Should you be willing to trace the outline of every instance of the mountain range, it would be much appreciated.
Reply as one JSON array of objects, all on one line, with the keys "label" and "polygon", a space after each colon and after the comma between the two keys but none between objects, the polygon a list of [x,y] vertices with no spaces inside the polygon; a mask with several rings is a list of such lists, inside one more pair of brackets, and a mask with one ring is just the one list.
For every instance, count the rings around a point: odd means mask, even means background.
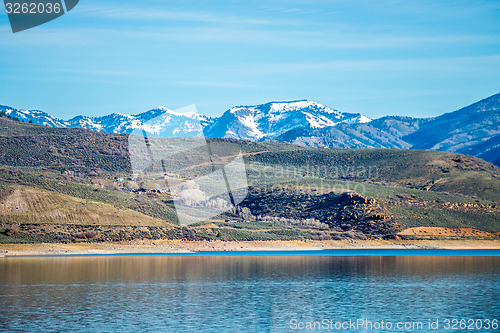
[{"label": "mountain range", "polygon": [[417,118],[401,116],[388,116],[372,120],[362,114],[341,112],[315,102],[306,100],[283,102],[274,102],[253,106],[239,106],[231,108],[218,117],[212,118],[199,114],[194,110],[179,110],[175,111],[161,107],[134,115],[125,115],[116,113],[99,117],[78,116],[68,120],[62,120],[40,110],[23,110],[0,105],[0,111],[12,117],[42,125],[54,127],[85,128],[110,133],[130,133],[136,130],[142,130],[153,136],[196,136],[202,134],[210,138],[229,138],[263,142],[268,141],[286,142],[306,146],[336,148],[400,148],[447,151],[476,156],[500,166],[500,93],[453,112],[430,118]]}]

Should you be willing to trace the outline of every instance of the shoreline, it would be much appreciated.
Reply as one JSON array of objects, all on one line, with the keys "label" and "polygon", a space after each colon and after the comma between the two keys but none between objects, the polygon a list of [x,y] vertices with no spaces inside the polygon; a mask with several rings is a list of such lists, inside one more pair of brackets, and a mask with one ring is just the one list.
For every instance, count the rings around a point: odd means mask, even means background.
[{"label": "shoreline", "polygon": [[350,239],[335,241],[331,240],[325,241],[214,241],[210,242],[202,241],[160,240],[153,241],[143,240],[124,242],[85,243],[67,244],[57,243],[19,244],[0,244],[0,257],[35,256],[58,255],[98,255],[141,254],[174,254],[206,252],[243,251],[313,251],[335,249],[397,249],[453,249],[462,250],[495,249],[500,250],[500,240],[373,240],[354,240]]}]

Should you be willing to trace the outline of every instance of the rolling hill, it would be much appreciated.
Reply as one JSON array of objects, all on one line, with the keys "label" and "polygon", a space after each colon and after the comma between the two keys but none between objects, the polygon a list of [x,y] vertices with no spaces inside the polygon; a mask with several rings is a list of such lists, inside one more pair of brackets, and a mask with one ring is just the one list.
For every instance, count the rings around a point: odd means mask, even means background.
[{"label": "rolling hill", "polygon": [[[411,227],[436,227],[470,228],[496,233],[500,232],[500,171],[498,167],[475,157],[454,153],[401,149],[333,149],[302,147],[285,143],[244,141],[232,139],[208,139],[212,154],[217,155],[222,163],[241,151],[244,157],[250,189],[247,197],[237,209],[212,219],[205,224],[192,225],[187,228],[178,226],[172,198],[168,193],[148,192],[146,184],[134,182],[131,174],[126,135],[97,132],[83,129],[56,128],[17,122],[4,117],[0,119],[0,241],[95,241],[146,238],[222,239],[231,240],[270,239],[322,239],[382,237],[398,234]],[[185,177],[198,177],[208,172],[206,165],[200,164],[183,170]],[[146,187],[144,192],[130,190],[134,188]],[[402,237],[417,237],[406,232]]]}]

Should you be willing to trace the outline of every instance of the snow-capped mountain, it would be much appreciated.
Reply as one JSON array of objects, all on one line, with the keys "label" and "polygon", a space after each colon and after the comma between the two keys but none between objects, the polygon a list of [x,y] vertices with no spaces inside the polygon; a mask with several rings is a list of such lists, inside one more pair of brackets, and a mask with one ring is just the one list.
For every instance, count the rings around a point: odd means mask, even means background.
[{"label": "snow-capped mountain", "polygon": [[396,116],[389,116],[380,118],[367,123],[352,123],[344,122],[332,127],[318,128],[298,128],[285,132],[274,139],[280,142],[287,142],[306,146],[317,147],[323,146],[331,148],[404,148],[434,150],[453,152],[475,156],[500,165],[500,93],[487,98],[456,111],[432,118],[416,118]]},{"label": "snow-capped mountain", "polygon": [[0,105],[0,112],[2,112],[9,116],[17,118],[21,121],[26,122],[31,121],[36,124],[42,125],[46,125],[52,127],[71,127],[69,122],[54,117],[42,111],[38,110],[19,110],[8,106]]},{"label": "snow-capped mountain", "polygon": [[365,123],[372,120],[360,114],[343,113],[314,102],[305,100],[300,101],[282,102],[272,102],[255,106],[244,106],[234,107],[228,110],[212,124],[206,128],[205,133],[207,137],[220,138],[231,138],[258,141],[275,138],[293,129],[312,129],[332,127],[340,123]]},{"label": "snow-capped mountain", "polygon": [[273,102],[255,106],[243,106],[231,108],[218,118],[211,118],[197,113],[193,107],[187,107],[175,111],[161,107],[153,109],[134,115],[125,115],[116,113],[99,117],[78,116],[68,120],[61,120],[51,116],[44,112],[36,110],[19,110],[9,107],[0,107],[7,114],[25,121],[32,121],[32,123],[56,127],[85,128],[110,133],[130,133],[137,129],[146,131],[149,135],[164,136],[188,136],[197,135],[204,131],[207,137],[218,138],[233,138],[256,141],[274,138],[290,130],[298,128],[308,128],[313,129],[331,127],[343,122],[351,124],[360,123],[368,123],[370,119],[360,114],[343,113],[311,101],[302,100],[289,102]]},{"label": "snow-capped mountain", "polygon": [[39,110],[19,110],[5,106],[0,106],[0,111],[23,121],[55,127],[81,127],[111,133],[128,133],[144,131],[150,136],[193,136],[204,135],[211,138],[230,138],[257,141],[279,141],[314,147],[345,148],[400,148],[441,150],[472,155],[500,165],[500,93],[458,110],[433,118],[416,118],[397,116],[389,116],[372,120],[360,114],[344,113],[314,102],[305,100],[286,102],[274,102],[253,106],[240,106],[231,108],[217,118],[210,118],[197,113],[193,107],[174,111],[160,107],[135,115],[124,115],[115,113],[100,117],[79,116],[68,120],[61,120]]},{"label": "snow-capped mountain", "polygon": [[160,107],[135,115],[126,115],[115,113],[101,117],[92,117],[78,116],[69,120],[70,126],[74,128],[79,127],[92,129],[109,133],[130,133],[136,129],[143,130],[149,135],[156,136],[187,136],[198,135],[203,131],[204,127],[211,123],[212,119],[194,112],[181,113]]},{"label": "snow-capped mountain", "polygon": [[136,129],[143,130],[150,136],[187,136],[200,135],[205,127],[213,122],[212,118],[197,113],[187,107],[187,112],[182,112],[174,111],[161,107],[157,108],[135,115],[126,115],[115,113],[109,115],[98,117],[78,116],[66,121],[51,116],[44,112],[36,110],[20,110],[5,106],[0,106],[0,110],[10,116],[16,117],[25,122],[30,121],[36,124],[45,125],[53,127],[84,128],[110,133],[130,133]]}]

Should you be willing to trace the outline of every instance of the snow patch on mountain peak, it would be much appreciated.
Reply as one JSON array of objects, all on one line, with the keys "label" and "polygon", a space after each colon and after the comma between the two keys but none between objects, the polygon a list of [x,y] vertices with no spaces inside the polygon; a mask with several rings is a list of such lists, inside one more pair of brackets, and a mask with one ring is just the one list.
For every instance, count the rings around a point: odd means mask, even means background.
[{"label": "snow patch on mountain peak", "polygon": [[250,136],[254,137],[258,139],[262,138],[264,135],[261,130],[259,130],[255,117],[251,114],[248,115],[239,117],[240,122],[246,127],[249,129],[248,134]]},{"label": "snow patch on mountain peak", "polygon": [[331,119],[325,118],[327,117],[321,115],[315,116],[308,112],[302,112],[306,115],[306,119],[309,124],[312,128],[322,128],[330,126],[333,126],[338,123],[332,121]]},{"label": "snow patch on mountain peak", "polygon": [[[161,106],[149,111],[157,110],[161,110],[164,114],[167,113],[174,116],[181,117],[186,117],[195,120],[206,121],[211,120],[211,117],[206,116],[201,114],[197,112],[194,106],[190,106],[175,110],[172,110]],[[186,109],[191,110],[193,111],[180,112],[179,110],[184,110]]]},{"label": "snow patch on mountain peak", "polygon": [[311,108],[320,110],[327,113],[339,114],[339,111],[331,109],[321,104],[312,101],[306,100],[297,100],[299,101],[279,102],[271,102],[270,108],[270,112],[286,112],[307,109]]}]

